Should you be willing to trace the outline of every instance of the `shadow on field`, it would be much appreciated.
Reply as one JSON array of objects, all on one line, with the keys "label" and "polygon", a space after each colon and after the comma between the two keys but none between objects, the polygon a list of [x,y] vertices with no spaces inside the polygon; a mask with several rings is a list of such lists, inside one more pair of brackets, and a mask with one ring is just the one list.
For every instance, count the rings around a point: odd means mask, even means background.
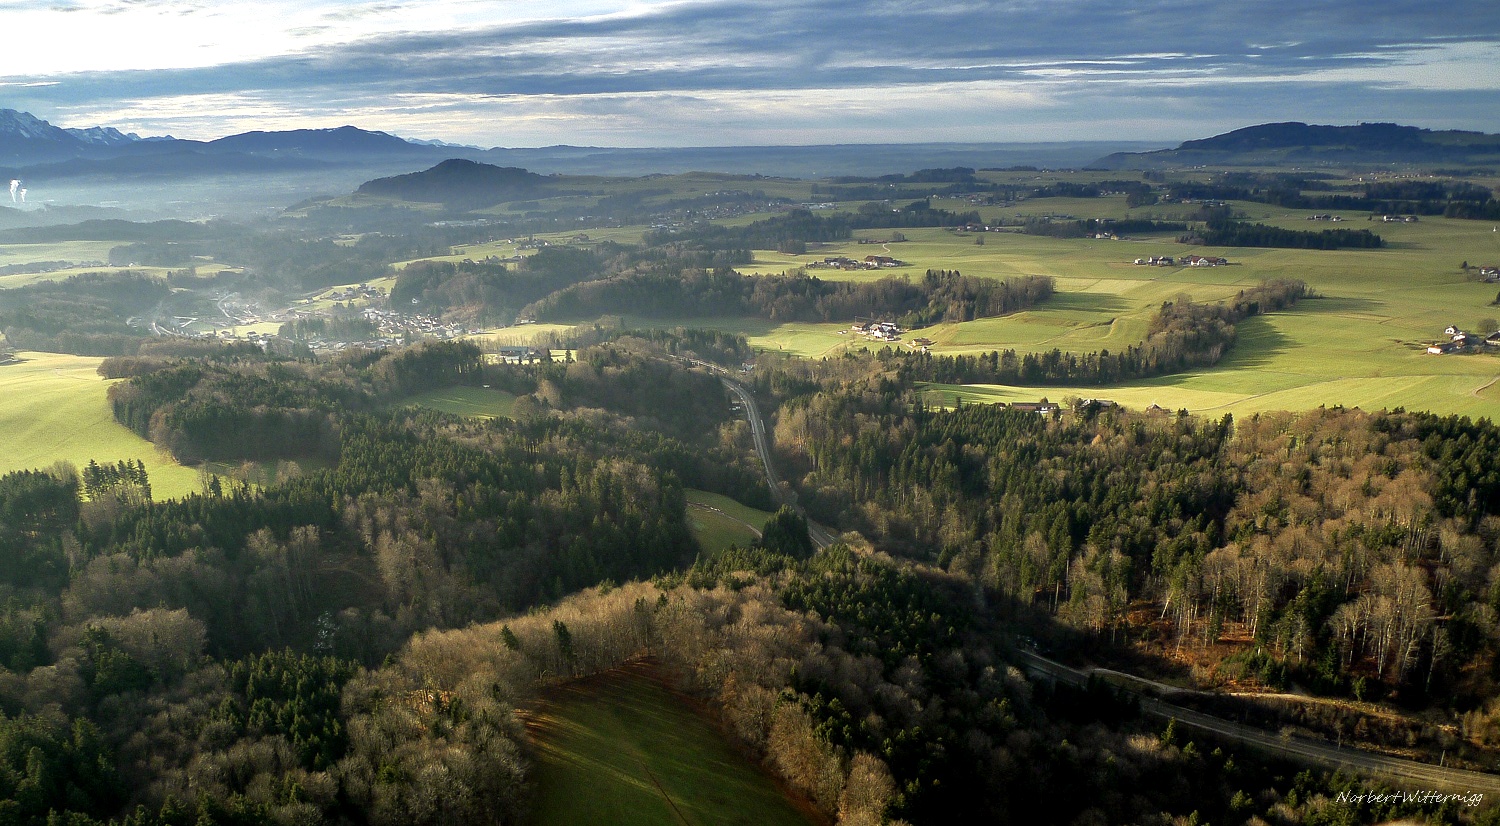
[{"label": "shadow on field", "polygon": [[1181,385],[1207,372],[1242,370],[1252,371],[1265,368],[1273,362],[1275,358],[1291,349],[1291,338],[1275,329],[1263,316],[1242,321],[1237,327],[1238,333],[1236,341],[1227,354],[1214,367],[1193,369],[1185,372],[1169,374],[1152,379],[1150,385],[1171,387]]},{"label": "shadow on field", "polygon": [[1060,310],[1117,315],[1132,309],[1132,305],[1119,296],[1111,293],[1095,293],[1058,291],[1047,300],[1036,305],[1031,309],[1037,312]]},{"label": "shadow on field", "polygon": [[1236,341],[1227,354],[1213,369],[1218,370],[1252,370],[1266,367],[1278,356],[1291,349],[1291,338],[1276,329],[1265,317],[1255,317],[1238,323]]},{"label": "shadow on field", "polygon": [[1361,313],[1386,317],[1389,313],[1377,312],[1387,306],[1382,302],[1366,298],[1339,296],[1327,297],[1305,298],[1298,302],[1289,312],[1298,313],[1302,312],[1321,313]]}]

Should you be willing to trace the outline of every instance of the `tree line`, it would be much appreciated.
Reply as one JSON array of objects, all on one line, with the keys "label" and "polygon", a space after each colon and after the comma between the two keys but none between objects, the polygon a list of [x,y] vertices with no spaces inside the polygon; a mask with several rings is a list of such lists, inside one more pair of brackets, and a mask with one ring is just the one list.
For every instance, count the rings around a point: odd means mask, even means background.
[{"label": "tree line", "polygon": [[1367,229],[1329,229],[1317,231],[1291,230],[1259,223],[1249,224],[1217,217],[1207,222],[1205,226],[1179,238],[1179,242],[1217,246],[1264,247],[1329,250],[1344,248],[1366,249],[1383,247],[1384,243],[1381,237]]},{"label": "tree line", "polygon": [[889,352],[876,357],[894,369],[904,383],[920,381],[961,384],[1072,384],[1105,385],[1132,379],[1173,373],[1217,363],[1235,343],[1237,324],[1255,315],[1289,308],[1309,293],[1304,282],[1278,279],[1241,292],[1231,301],[1204,305],[1184,296],[1165,304],[1153,315],[1144,341],[1119,351],[1102,350],[1084,354],[1067,353],[1057,349],[1040,353],[1021,353],[1012,349],[973,355],[943,356],[921,353]]},{"label": "tree line", "polygon": [[869,282],[828,281],[801,273],[780,276],[747,276],[731,270],[681,270],[639,268],[622,276],[576,284],[532,305],[526,310],[540,319],[569,319],[612,313],[625,313],[654,317],[754,316],[776,321],[830,322],[860,317],[890,319],[911,327],[1000,315],[1027,308],[1052,296],[1053,280],[1042,276],[1017,277],[1004,280],[966,277],[956,271],[928,270],[920,280],[892,276]]}]

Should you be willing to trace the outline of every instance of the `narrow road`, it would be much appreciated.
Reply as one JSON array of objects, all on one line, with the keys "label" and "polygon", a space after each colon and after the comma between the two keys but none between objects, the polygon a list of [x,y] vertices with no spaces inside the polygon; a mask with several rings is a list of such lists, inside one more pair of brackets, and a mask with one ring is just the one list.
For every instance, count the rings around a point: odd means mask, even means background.
[{"label": "narrow road", "polygon": [[[796,501],[796,493],[788,488],[783,488],[776,473],[766,428],[752,394],[742,385],[732,379],[729,371],[715,364],[695,359],[686,359],[691,365],[706,369],[718,376],[723,384],[739,401],[746,420],[750,424],[756,450],[762,462],[764,471],[774,499],[778,505],[788,505],[805,518],[807,514]],[[818,549],[823,549],[839,541],[836,533],[808,519],[809,537]]]},{"label": "narrow road", "polygon": [[[805,517],[805,512],[797,502],[795,492],[781,486],[779,478],[776,474],[766,429],[753,397],[746,388],[724,375],[724,371],[718,370],[721,381],[739,400],[744,413],[751,427],[756,449],[761,459],[769,486],[778,504],[789,506]],[[835,543],[838,539],[831,531],[809,519],[808,524],[809,535],[816,548],[823,549]]]},{"label": "narrow road", "polygon": [[[1274,755],[1330,769],[1350,769],[1401,780],[1408,785],[1420,785],[1425,790],[1486,794],[1500,796],[1500,775],[1448,768],[1297,737],[1284,737],[1259,728],[1229,721],[1149,697],[1137,695],[1143,713],[1162,719],[1175,719],[1178,724],[1248,745]],[[1078,686],[1087,685],[1088,672],[1071,668],[1034,653],[1018,649],[1017,653],[1026,670],[1037,676]]]}]

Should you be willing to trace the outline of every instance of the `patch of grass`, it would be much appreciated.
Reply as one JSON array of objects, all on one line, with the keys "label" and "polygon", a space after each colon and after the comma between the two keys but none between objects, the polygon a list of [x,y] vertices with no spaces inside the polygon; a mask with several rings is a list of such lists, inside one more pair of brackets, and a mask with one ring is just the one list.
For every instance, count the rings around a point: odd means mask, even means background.
[{"label": "patch of grass", "polygon": [[198,470],[177,464],[170,456],[114,420],[106,395],[109,383],[95,372],[102,359],[46,353],[21,352],[19,362],[0,365],[0,445],[0,473],[46,467],[63,460],[82,468],[92,459],[102,464],[128,459],[140,459],[148,469],[154,496],[159,499],[180,497],[200,489]]},{"label": "patch of grass", "polygon": [[499,346],[528,346],[540,343],[553,334],[562,335],[571,332],[575,325],[570,323],[539,323],[508,326],[494,329],[484,332],[462,336],[464,340],[472,341],[483,349],[488,345]]},{"label": "patch of grass", "polygon": [[738,752],[703,716],[650,678],[638,667],[578,681],[554,690],[530,716],[528,727],[536,746],[534,826],[558,826],[595,823],[622,826],[672,824],[743,824],[747,826],[804,826],[810,822],[777,788],[770,778]]},{"label": "patch of grass", "polygon": [[746,506],[728,497],[696,489],[687,489],[685,493],[689,505],[688,514],[690,527],[701,548],[711,556],[733,545],[746,547],[760,537],[759,530],[773,514]]},{"label": "patch of grass", "polygon": [[738,520],[753,526],[758,530],[767,521],[772,517],[772,513],[747,506],[727,496],[696,489],[686,489],[685,494],[688,502],[714,508],[721,511]]},{"label": "patch of grass", "polygon": [[0,265],[4,265],[48,261],[108,261],[109,250],[125,242],[113,241],[66,241],[62,242],[10,244],[0,244]]},{"label": "patch of grass", "polygon": [[319,470],[331,469],[335,463],[316,457],[306,457],[301,459],[291,460],[226,462],[222,461],[208,461],[202,466],[208,473],[222,477],[225,483],[244,481],[255,487],[267,487],[292,478]]},{"label": "patch of grass", "polygon": [[747,547],[759,538],[759,534],[747,525],[722,513],[690,504],[687,513],[689,527],[701,550],[711,557],[732,546]]},{"label": "patch of grass", "polygon": [[418,406],[466,417],[483,418],[510,418],[515,399],[514,395],[505,391],[484,387],[454,386],[447,388],[430,391],[408,397],[400,402],[400,406]]}]

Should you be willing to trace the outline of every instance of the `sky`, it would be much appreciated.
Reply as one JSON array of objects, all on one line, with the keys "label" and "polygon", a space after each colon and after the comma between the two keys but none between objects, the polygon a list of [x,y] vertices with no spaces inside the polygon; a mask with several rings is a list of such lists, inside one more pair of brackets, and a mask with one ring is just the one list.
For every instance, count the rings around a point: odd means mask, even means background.
[{"label": "sky", "polygon": [[910,142],[1159,141],[1165,145],[1263,122],[1295,120],[1330,124],[1389,121],[1428,127],[1500,131],[1500,3],[1495,0],[990,0],[370,0],[0,0],[0,108],[20,109],[64,127],[112,126],[140,134],[205,139],[256,129],[324,128],[345,125],[480,146],[698,146]]}]

